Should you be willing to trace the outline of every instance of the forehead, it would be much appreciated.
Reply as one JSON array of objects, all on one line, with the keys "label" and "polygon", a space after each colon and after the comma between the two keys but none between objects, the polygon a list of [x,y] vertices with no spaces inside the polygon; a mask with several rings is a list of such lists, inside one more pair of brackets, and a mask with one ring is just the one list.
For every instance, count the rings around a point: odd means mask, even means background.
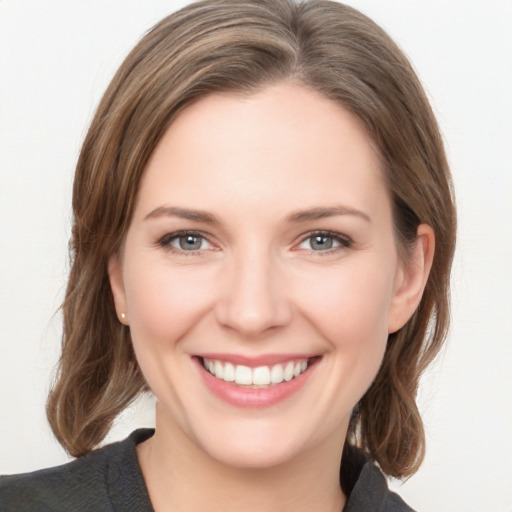
[{"label": "forehead", "polygon": [[349,206],[368,209],[369,215],[377,204],[377,198],[387,200],[387,192],[377,153],[361,122],[341,106],[318,93],[297,85],[280,84],[262,90],[252,95],[214,94],[202,98],[187,108],[176,118],[162,138],[147,164],[139,192],[139,205],[145,209],[160,203],[176,202],[204,209],[227,206],[221,198],[229,198],[232,204],[242,210],[260,205],[284,211],[299,202],[301,207],[317,206],[319,202],[336,204],[345,202]]}]

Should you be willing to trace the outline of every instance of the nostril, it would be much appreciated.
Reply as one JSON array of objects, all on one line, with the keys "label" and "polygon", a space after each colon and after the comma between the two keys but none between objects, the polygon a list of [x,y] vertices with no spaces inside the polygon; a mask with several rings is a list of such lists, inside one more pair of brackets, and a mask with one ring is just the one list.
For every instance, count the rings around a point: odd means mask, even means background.
[{"label": "nostril", "polygon": [[289,324],[292,318],[291,309],[284,299],[269,296],[268,300],[253,296],[248,298],[234,295],[217,305],[216,312],[217,321],[224,327],[232,329],[243,335],[250,336],[257,336],[268,331],[283,327]]},{"label": "nostril", "polygon": [[268,330],[286,325],[291,317],[288,299],[285,292],[286,288],[282,282],[282,277],[268,252],[268,244],[258,243],[253,240],[246,240],[229,269],[229,274],[223,283],[223,292],[219,297],[216,305],[217,321],[223,326],[234,330],[243,335],[254,337]]}]

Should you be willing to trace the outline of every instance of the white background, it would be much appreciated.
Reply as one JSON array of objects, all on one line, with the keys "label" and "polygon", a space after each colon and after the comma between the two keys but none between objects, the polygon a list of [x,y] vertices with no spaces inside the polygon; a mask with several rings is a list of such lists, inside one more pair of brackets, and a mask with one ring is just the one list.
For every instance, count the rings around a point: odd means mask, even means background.
[{"label": "white background", "polygon": [[[460,219],[458,246],[454,270],[453,325],[446,350],[423,381],[419,400],[426,424],[428,445],[426,461],[417,474],[397,489],[409,504],[420,511],[512,512],[512,38],[512,0],[455,1],[355,0],[350,2],[383,25],[411,58],[429,94],[444,134],[455,181]],[[68,267],[67,245],[70,229],[70,193],[74,166],[81,141],[96,105],[111,76],[133,44],[153,23],[186,2],[155,0],[52,1],[0,0],[0,474],[27,471],[63,462],[67,458],[52,437],[44,416],[44,403],[60,343],[60,316],[56,312],[62,299]],[[141,402],[122,417],[108,439],[121,439],[134,428],[152,424],[151,403]]]}]

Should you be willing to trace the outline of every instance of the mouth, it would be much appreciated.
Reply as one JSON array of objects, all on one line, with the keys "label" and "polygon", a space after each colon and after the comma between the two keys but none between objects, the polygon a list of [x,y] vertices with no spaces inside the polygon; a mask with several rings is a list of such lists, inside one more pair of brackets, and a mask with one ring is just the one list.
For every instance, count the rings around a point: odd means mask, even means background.
[{"label": "mouth", "polygon": [[276,386],[285,382],[289,382],[303,375],[312,365],[318,361],[319,356],[308,358],[294,358],[270,365],[249,366],[242,364],[235,364],[232,362],[214,358],[201,357],[200,360],[204,369],[210,374],[218,380],[248,389],[263,389]]},{"label": "mouth", "polygon": [[193,357],[205,385],[216,397],[233,406],[240,408],[264,408],[276,405],[288,399],[299,392],[311,378],[322,357],[318,355],[311,357],[301,354],[289,355],[283,354],[267,355],[254,358],[250,358],[229,354],[206,354]]}]

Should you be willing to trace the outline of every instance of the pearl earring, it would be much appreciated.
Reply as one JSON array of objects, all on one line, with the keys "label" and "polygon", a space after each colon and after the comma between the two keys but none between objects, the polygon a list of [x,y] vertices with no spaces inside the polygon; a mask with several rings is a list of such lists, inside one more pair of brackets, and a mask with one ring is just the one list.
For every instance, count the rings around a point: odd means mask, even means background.
[{"label": "pearl earring", "polygon": [[126,319],[126,317],[125,313],[121,313],[121,319],[124,320]]}]

